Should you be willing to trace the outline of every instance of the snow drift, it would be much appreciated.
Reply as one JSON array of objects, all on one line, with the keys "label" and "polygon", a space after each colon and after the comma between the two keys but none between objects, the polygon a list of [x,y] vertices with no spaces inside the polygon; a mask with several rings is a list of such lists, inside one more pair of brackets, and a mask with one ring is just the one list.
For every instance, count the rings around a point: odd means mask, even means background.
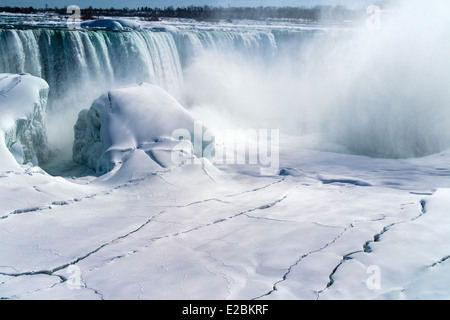
[{"label": "snow drift", "polygon": [[214,149],[212,139],[203,141],[203,133],[205,129],[181,104],[160,87],[150,84],[142,84],[137,86],[115,89],[104,94],[94,102],[89,110],[85,109],[80,112],[74,128],[73,161],[86,165],[100,174],[110,171],[118,165],[123,163],[134,152],[144,153],[152,159],[153,169],[167,168],[183,164],[194,156],[199,157],[212,157]]},{"label": "snow drift", "polygon": [[45,162],[48,158],[49,154],[45,122],[47,100],[49,89],[48,84],[42,79],[26,74],[0,74],[0,130],[2,149],[1,157],[5,159],[12,157],[5,151],[8,150],[19,164],[24,164],[31,163],[36,166],[40,162]]}]

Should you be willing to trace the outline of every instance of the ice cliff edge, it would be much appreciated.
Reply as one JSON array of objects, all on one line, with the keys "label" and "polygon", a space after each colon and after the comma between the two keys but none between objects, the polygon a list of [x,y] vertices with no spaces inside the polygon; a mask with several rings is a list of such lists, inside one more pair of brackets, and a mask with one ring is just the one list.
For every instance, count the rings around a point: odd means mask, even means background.
[{"label": "ice cliff edge", "polygon": [[14,158],[19,165],[28,164],[37,165],[48,160],[49,153],[45,121],[46,113],[46,108],[49,90],[49,86],[43,79],[32,76],[28,74],[16,74],[0,73],[0,156],[2,159],[0,165],[2,168],[9,167],[15,167]]}]

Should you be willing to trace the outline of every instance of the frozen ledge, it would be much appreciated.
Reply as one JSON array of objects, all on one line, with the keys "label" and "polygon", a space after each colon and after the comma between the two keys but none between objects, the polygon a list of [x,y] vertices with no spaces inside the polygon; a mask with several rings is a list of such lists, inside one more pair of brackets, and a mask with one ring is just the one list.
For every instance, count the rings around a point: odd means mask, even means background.
[{"label": "frozen ledge", "polygon": [[3,169],[13,167],[11,154],[19,165],[26,164],[38,165],[38,163],[47,161],[49,152],[47,143],[47,136],[45,122],[46,110],[49,88],[48,84],[42,79],[26,74],[8,74],[4,73],[0,75],[0,131],[3,139],[0,150],[2,160],[0,164]]}]

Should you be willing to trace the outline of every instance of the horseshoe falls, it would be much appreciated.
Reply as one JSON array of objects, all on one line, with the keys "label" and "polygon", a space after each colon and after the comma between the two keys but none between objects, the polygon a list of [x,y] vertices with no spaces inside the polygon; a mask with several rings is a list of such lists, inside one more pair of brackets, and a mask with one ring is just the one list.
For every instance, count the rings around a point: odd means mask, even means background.
[{"label": "horseshoe falls", "polygon": [[[159,31],[149,30],[122,32],[90,30],[71,31],[43,28],[28,30],[0,29],[1,48],[0,71],[11,73],[26,73],[43,78],[50,86],[48,114],[51,123],[74,123],[78,112],[87,106],[104,91],[126,85],[148,82],[161,86],[188,107],[202,110],[213,117],[218,115],[242,126],[253,127],[280,127],[296,134],[318,135],[347,148],[348,152],[379,157],[401,158],[421,156],[439,152],[450,146],[450,138],[447,132],[449,115],[446,106],[450,99],[444,87],[445,81],[434,81],[439,77],[448,78],[449,64],[442,58],[450,51],[440,30],[427,39],[428,47],[439,47],[439,56],[434,58],[415,41],[399,31],[395,34],[372,33],[367,30],[267,30],[228,30],[224,29]],[[49,126],[50,142],[60,147],[69,146],[72,132]],[[416,35],[424,32],[416,29]]]},{"label": "horseshoe falls", "polygon": [[27,73],[44,78],[52,87],[53,95],[58,98],[77,90],[87,83],[105,87],[141,81],[151,81],[163,85],[170,82],[174,83],[180,79],[180,63],[173,38],[170,34],[159,32],[139,32],[127,33],[51,30],[46,28],[33,30],[2,30],[2,70],[6,72]]},{"label": "horseshoe falls", "polygon": [[33,16],[0,13],[0,299],[264,300],[271,309],[270,300],[393,299],[449,299],[450,265],[450,97],[449,2],[439,0],[433,5],[414,0],[382,5],[380,25],[375,29],[368,18],[346,22],[273,20],[200,21],[165,18],[152,23],[135,17],[107,18],[83,22],[79,28],[69,29],[62,18],[31,23]]},{"label": "horseshoe falls", "polygon": [[[267,32],[222,32],[183,31],[177,32],[144,30],[128,32],[96,31],[71,31],[42,28],[30,30],[0,29],[0,37],[2,41],[0,71],[10,73],[27,73],[45,79],[51,88],[49,96],[48,112],[50,119],[53,115],[59,122],[74,121],[73,117],[81,108],[86,107],[101,93],[109,89],[130,84],[149,82],[159,85],[177,97],[182,98],[183,74],[190,62],[206,51],[237,53],[243,52],[248,56],[274,53],[277,48],[273,33]],[[61,140],[61,128],[57,128],[55,133]],[[54,141],[61,145],[68,144],[68,140],[60,142]],[[49,130],[53,130],[50,124]]]}]

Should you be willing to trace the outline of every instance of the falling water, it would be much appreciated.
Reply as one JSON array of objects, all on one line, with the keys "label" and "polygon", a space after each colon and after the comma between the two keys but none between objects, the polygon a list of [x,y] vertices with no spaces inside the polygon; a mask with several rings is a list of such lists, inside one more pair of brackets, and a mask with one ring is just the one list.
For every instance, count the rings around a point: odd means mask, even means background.
[{"label": "falling water", "polygon": [[251,26],[229,30],[225,28],[149,30],[118,32],[95,30],[71,30],[40,28],[26,30],[0,29],[0,72],[27,73],[41,77],[50,84],[48,131],[50,143],[60,148],[71,145],[73,138],[72,128],[79,110],[89,107],[92,101],[105,91],[115,87],[143,82],[151,82],[164,88],[187,107],[211,121],[211,125],[236,124],[249,127],[279,128],[282,132],[299,135],[317,134],[330,141],[344,145],[352,152],[376,157],[416,157],[439,152],[450,147],[450,92],[447,87],[450,82],[450,44],[448,37],[450,24],[445,15],[450,4],[439,1],[441,7],[429,5],[406,6],[390,20],[384,20],[380,30],[338,28],[334,29],[320,28],[293,30],[273,28],[261,31]]}]

